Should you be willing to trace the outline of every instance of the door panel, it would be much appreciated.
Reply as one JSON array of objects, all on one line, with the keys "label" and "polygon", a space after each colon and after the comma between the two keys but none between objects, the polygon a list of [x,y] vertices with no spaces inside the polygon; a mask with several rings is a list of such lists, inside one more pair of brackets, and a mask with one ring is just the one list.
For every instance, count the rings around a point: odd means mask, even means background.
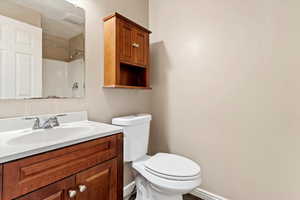
[{"label": "door panel", "polygon": [[134,36],[132,27],[124,22],[120,21],[119,24],[119,34],[120,52],[120,60],[126,63],[130,63],[133,62],[133,50],[132,46],[133,42],[133,38]]},{"label": "door panel", "polygon": [[0,15],[0,83],[1,87],[0,92],[0,98],[19,98],[42,97],[42,29],[28,24],[22,23],[16,20]]},{"label": "door panel", "polygon": [[99,199],[108,200],[117,200],[117,159],[113,159],[113,160],[107,162],[103,164],[101,164],[95,167],[80,173],[76,176],[76,180],[77,186],[82,186],[86,187],[86,190],[78,193],[76,200],[101,200]]},{"label": "door panel", "polygon": [[10,28],[8,24],[2,22],[0,16],[0,98],[14,98],[15,96],[15,68],[13,67],[7,67],[9,66],[13,66],[15,61],[14,60],[13,55],[11,52],[11,46],[12,48],[11,39]]},{"label": "door panel", "polygon": [[69,190],[74,189],[75,187],[75,176],[68,178],[50,185],[43,188],[35,191],[29,194],[22,197],[15,199],[18,200],[71,200],[71,198],[69,198],[69,193],[68,195]]},{"label": "door panel", "polygon": [[16,53],[16,96],[19,97],[27,97],[31,96],[32,86],[32,63],[32,59],[33,59],[31,55],[19,53]]},{"label": "door panel", "polygon": [[133,43],[137,44],[135,48],[134,49],[134,53],[135,57],[134,60],[135,64],[141,66],[145,66],[147,63],[147,34],[144,32],[137,30],[135,30],[135,42]]},{"label": "door panel", "polygon": [[2,182],[3,174],[3,168],[1,164],[0,165],[0,200],[2,200],[2,190],[3,186]]},{"label": "door panel", "polygon": [[13,51],[16,62],[15,64],[16,72],[16,98],[41,97],[42,95],[42,56],[41,52],[42,46],[42,34],[38,31],[34,30],[34,27],[19,27],[15,28],[15,37],[13,47],[14,47]]}]

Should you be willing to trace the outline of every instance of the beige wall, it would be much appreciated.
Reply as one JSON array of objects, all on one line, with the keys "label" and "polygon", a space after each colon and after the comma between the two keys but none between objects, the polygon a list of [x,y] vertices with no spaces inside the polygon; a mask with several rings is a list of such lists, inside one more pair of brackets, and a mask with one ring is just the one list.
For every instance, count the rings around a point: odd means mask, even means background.
[{"label": "beige wall", "polygon": [[299,200],[300,194],[300,158],[300,122],[300,81],[299,77],[300,71],[299,47],[300,43],[300,1],[294,0],[279,1],[261,0],[242,1],[238,0],[223,1],[211,0],[191,0],[187,1],[177,0],[150,0],[150,28],[153,32],[152,37],[153,96],[152,102],[154,117],[151,140],[152,152],[165,151],[185,155],[199,162],[202,166],[203,180],[202,188],[214,193],[236,200]]},{"label": "beige wall", "polygon": [[79,50],[84,52],[84,34],[79,34],[81,35],[78,35],[70,39],[69,43],[70,45],[69,53],[69,57],[71,61],[74,60],[78,59],[83,57],[84,53],[81,53],[76,55],[75,53]]},{"label": "beige wall", "polygon": [[10,2],[7,0],[0,0],[0,15],[6,16],[17,20],[39,27],[41,27],[41,14],[31,9],[21,6],[15,4]]},{"label": "beige wall", "polygon": [[66,39],[61,37],[50,35],[46,33],[43,33],[43,58],[58,60],[66,62],[70,62],[72,61],[83,57],[83,55],[81,54],[76,55],[71,58],[71,55],[75,55],[73,54],[78,50],[84,51],[84,35],[82,34],[76,36],[70,39]]},{"label": "beige wall", "polygon": [[43,58],[51,59],[56,60],[64,61],[65,62],[69,62],[70,60],[70,55],[69,57],[70,49],[70,41],[67,39],[51,35],[47,34],[48,33],[43,33],[43,44],[42,42],[43,48],[42,52],[43,54]]},{"label": "beige wall", "polygon": [[[150,97],[151,91],[115,89],[103,89],[103,25],[102,18],[105,16],[110,14],[116,10],[146,26],[148,25],[148,4],[147,0],[90,0],[88,1],[82,0],[82,5],[86,11],[86,80],[86,98],[82,99],[50,100],[24,100],[0,101],[0,117],[8,117],[33,114],[53,113],[79,111],[88,109],[89,119],[101,122],[110,122],[111,118],[115,116],[124,115],[135,113],[146,112],[150,112]],[[125,183],[131,180],[126,169],[125,176]]]}]

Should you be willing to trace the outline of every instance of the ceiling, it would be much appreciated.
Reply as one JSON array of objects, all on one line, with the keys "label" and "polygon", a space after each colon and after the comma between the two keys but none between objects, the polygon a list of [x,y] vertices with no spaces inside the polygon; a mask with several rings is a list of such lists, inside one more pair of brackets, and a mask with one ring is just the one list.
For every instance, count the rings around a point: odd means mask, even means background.
[{"label": "ceiling", "polygon": [[84,9],[76,7],[72,4],[64,0],[6,0],[14,3],[26,7],[30,8],[42,14],[42,24],[43,32],[60,37],[64,38],[69,39],[80,34],[84,32],[85,14]]}]

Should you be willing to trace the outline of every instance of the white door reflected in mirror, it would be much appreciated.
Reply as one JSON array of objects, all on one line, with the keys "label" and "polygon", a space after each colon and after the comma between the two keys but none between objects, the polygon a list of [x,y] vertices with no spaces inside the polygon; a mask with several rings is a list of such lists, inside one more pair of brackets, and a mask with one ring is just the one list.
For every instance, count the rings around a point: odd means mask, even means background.
[{"label": "white door reflected in mirror", "polygon": [[[84,59],[85,51],[84,45],[85,37],[85,13],[83,9],[76,7],[72,4],[64,0],[57,1],[49,0],[28,0],[24,1],[16,0],[0,0],[0,99],[52,98],[77,98],[84,97],[85,91],[85,63]],[[22,16],[18,14],[22,12]]]}]

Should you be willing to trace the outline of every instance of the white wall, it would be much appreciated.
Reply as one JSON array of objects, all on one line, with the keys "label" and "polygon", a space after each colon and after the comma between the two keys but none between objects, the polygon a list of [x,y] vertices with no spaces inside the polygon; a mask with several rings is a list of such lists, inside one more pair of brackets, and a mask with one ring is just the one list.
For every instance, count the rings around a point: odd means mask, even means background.
[{"label": "white wall", "polygon": [[55,60],[47,59],[43,59],[43,96],[46,97],[52,96],[53,97],[61,97],[70,96],[70,92],[68,86],[68,63],[66,62]]},{"label": "white wall", "polygon": [[[74,98],[84,97],[85,93],[84,88],[85,68],[83,59],[79,59],[69,62],[60,61],[56,60],[48,59],[43,59],[43,97],[76,97]],[[78,89],[72,90],[73,83],[78,82]]]},{"label": "white wall", "polygon": [[[83,59],[76,59],[78,60],[74,60],[68,63],[68,87],[70,90],[70,96],[75,97],[83,97],[85,93],[84,89],[85,85],[84,87],[85,66],[84,61]],[[77,89],[73,88],[74,83],[78,83],[78,87]]]},{"label": "white wall", "polygon": [[152,37],[152,62],[153,94],[152,109],[154,117],[151,135],[151,147],[153,152],[164,151],[185,155],[199,162],[202,166],[203,180],[202,187],[211,192],[236,200],[299,200],[300,196],[300,161],[299,157],[300,151],[300,109],[299,105],[300,99],[300,61],[299,57],[300,39],[300,0],[254,0],[248,1],[232,0],[228,1],[206,0],[150,0],[150,28],[153,32]]}]

